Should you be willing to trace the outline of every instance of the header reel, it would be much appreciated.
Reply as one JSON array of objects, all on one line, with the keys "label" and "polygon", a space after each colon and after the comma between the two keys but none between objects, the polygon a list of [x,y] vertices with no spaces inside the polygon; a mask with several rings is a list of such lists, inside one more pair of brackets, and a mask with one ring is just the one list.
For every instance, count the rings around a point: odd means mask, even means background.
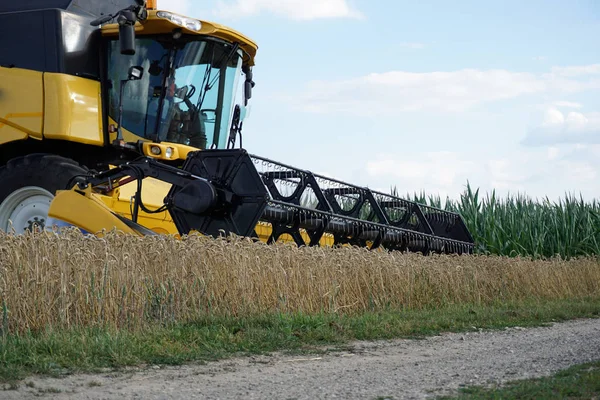
[{"label": "header reel", "polygon": [[[92,185],[95,192],[119,187],[119,179],[129,176],[125,183],[138,179],[138,189],[135,199],[132,220],[136,221],[139,207],[146,212],[169,211],[180,234],[184,235],[194,231],[214,237],[232,234],[248,237],[257,237],[256,228],[258,223],[270,224],[271,230],[267,243],[272,243],[287,234],[298,246],[335,245],[352,245],[374,249],[381,247],[391,250],[431,253],[472,253],[474,246],[473,239],[460,215],[332,179],[248,153],[242,149],[206,150],[190,153],[181,169],[166,165],[149,158],[142,158],[92,176],[79,184],[81,188]],[[142,180],[148,176],[173,184],[160,210],[153,211],[146,209],[141,198]]]}]

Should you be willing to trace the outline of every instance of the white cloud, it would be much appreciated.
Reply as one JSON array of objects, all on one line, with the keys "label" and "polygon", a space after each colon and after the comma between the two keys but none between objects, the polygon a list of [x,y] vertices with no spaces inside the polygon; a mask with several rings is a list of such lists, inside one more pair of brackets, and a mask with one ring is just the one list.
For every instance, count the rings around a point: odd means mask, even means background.
[{"label": "white cloud", "polygon": [[546,151],[553,157],[544,157],[543,153],[522,151],[501,160],[493,160],[488,163],[489,178],[487,182],[490,188],[495,188],[502,191],[514,193],[519,192],[526,193],[535,197],[542,197],[547,196],[555,198],[563,195],[565,191],[572,192],[584,192],[588,195],[597,196],[600,192],[600,186],[592,184],[600,172],[593,161],[583,159],[578,161],[558,157],[558,149],[551,148]]},{"label": "white cloud", "polygon": [[585,144],[600,143],[600,112],[583,113],[571,111],[566,114],[553,107],[546,109],[545,116],[543,122],[537,127],[529,131],[527,137],[524,139],[523,144],[535,146],[546,145],[551,145],[563,143],[574,143]]},{"label": "white cloud", "polygon": [[417,42],[403,42],[399,44],[400,47],[414,49],[421,49],[425,48],[425,44]]},{"label": "white cloud", "polygon": [[348,4],[347,0],[243,0],[227,1],[219,0],[217,4],[216,14],[225,18],[232,18],[253,16],[265,11],[280,16],[296,20],[309,20],[327,18],[364,18],[362,14]]},{"label": "white cloud", "polygon": [[553,160],[557,159],[560,154],[560,149],[557,147],[549,147],[547,150],[547,156],[548,160]]},{"label": "white cloud", "polygon": [[[309,82],[304,92],[292,99],[298,109],[310,112],[325,113],[341,112],[356,115],[394,115],[400,112],[408,112],[426,110],[448,112],[458,112],[467,110],[484,103],[517,98],[524,95],[572,93],[592,89],[600,89],[600,79],[595,77],[596,66],[554,68],[552,73],[540,74],[513,72],[506,70],[488,70],[468,69],[446,72],[432,72],[418,73],[402,71],[393,71],[377,73],[341,81],[330,80]],[[578,73],[577,78],[567,77]]]},{"label": "white cloud", "polygon": [[567,101],[557,101],[553,103],[556,107],[569,108],[582,108],[582,106],[580,103]]},{"label": "white cloud", "polygon": [[417,111],[427,109],[443,111],[463,111],[480,103],[513,98],[522,95],[540,92],[545,89],[545,83],[530,73],[514,73],[503,70],[484,71],[472,69],[459,70],[461,71],[445,72],[417,73],[398,71],[371,74],[363,77],[342,81],[318,81],[309,83],[305,94],[300,96],[302,109],[313,112],[346,112],[354,114],[394,114],[400,111]]},{"label": "white cloud", "polygon": [[413,158],[407,158],[406,155],[398,156],[391,154],[381,154],[374,160],[367,163],[366,168],[367,174],[372,178],[392,181],[392,186],[397,183],[401,194],[425,191],[432,194],[439,195],[443,198],[448,195],[452,197],[457,195],[461,191],[460,186],[466,183],[469,176],[474,176],[479,167],[474,161],[465,161],[460,154],[453,152],[429,152],[420,154]]},{"label": "white cloud", "polygon": [[584,198],[600,197],[600,184],[596,183],[600,175],[600,167],[596,160],[600,152],[600,146],[583,146],[570,145],[568,146],[533,149],[526,149],[488,159],[475,153],[437,152],[439,153],[388,154],[380,155],[374,160],[367,163],[365,169],[373,186],[382,187],[395,186],[401,195],[424,192],[428,195],[440,195],[443,200],[447,196],[456,200],[463,191],[468,181],[473,188],[481,188],[482,195],[495,189],[499,196],[520,193],[536,198],[548,197],[555,200],[564,196],[565,192],[583,194]]},{"label": "white cloud", "polygon": [[542,126],[547,127],[551,127],[559,125],[564,124],[565,120],[565,118],[562,112],[554,108],[550,108],[546,111],[542,125]]},{"label": "white cloud", "polygon": [[575,162],[567,161],[563,161],[561,164],[563,165],[565,170],[568,171],[570,178],[574,180],[583,184],[593,185],[593,182],[597,181],[600,174],[597,168],[592,164],[588,162],[583,162],[579,161]]},{"label": "white cloud", "polygon": [[510,158],[506,157],[506,158],[495,159],[489,160],[486,166],[487,172],[487,183],[490,188],[492,188],[503,191],[512,192],[524,191],[526,188],[525,184],[530,178],[528,175],[532,170],[525,170],[520,167],[528,161],[520,159],[520,163],[516,163]]},{"label": "white cloud", "polygon": [[574,77],[586,75],[600,75],[600,64],[594,64],[590,65],[578,66],[554,67],[551,70],[552,74],[559,76],[568,77]]}]

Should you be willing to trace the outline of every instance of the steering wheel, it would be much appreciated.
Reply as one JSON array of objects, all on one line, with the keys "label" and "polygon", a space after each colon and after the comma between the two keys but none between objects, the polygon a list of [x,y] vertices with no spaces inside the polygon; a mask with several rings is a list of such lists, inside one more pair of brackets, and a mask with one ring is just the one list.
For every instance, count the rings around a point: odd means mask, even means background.
[{"label": "steering wheel", "polygon": [[[201,114],[206,118],[205,121],[205,122],[212,123],[216,122],[217,109],[201,109]],[[206,114],[206,112],[211,112],[215,115],[214,116],[211,120]]]},{"label": "steering wheel", "polygon": [[190,84],[191,85],[186,85],[179,88],[175,90],[174,97],[180,99],[182,99],[176,103],[179,103],[184,102],[192,97],[196,91],[196,87],[194,85]]}]

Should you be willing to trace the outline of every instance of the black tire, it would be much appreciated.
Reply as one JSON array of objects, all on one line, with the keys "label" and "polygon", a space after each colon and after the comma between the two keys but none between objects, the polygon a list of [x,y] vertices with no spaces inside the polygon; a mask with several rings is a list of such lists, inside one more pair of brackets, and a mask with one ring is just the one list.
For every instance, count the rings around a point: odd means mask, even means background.
[{"label": "black tire", "polygon": [[[61,190],[70,189],[76,182],[76,178],[89,173],[88,169],[71,159],[52,154],[36,154],[38,153],[12,159],[4,166],[0,168],[0,231],[4,231],[7,227],[3,226],[6,221],[6,206],[3,211],[2,203],[15,191],[27,186],[31,186],[44,189],[54,195],[57,190]],[[44,218],[36,219],[36,223],[43,228],[47,214]]]}]

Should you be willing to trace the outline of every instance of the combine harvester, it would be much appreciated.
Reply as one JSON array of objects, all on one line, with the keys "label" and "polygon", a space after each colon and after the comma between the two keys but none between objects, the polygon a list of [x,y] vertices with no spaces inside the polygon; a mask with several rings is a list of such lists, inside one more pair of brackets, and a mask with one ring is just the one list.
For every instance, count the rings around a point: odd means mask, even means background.
[{"label": "combine harvester", "polygon": [[153,0],[22,0],[0,3],[0,215],[0,230],[20,232],[70,224],[92,234],[115,228],[135,235],[200,233],[213,236],[234,234],[271,243],[282,239],[301,245],[347,245],[429,253],[472,253],[474,242],[460,215],[349,184],[247,153],[241,146],[242,124],[254,85],[252,71],[258,45],[240,33],[217,24],[158,10]]}]

